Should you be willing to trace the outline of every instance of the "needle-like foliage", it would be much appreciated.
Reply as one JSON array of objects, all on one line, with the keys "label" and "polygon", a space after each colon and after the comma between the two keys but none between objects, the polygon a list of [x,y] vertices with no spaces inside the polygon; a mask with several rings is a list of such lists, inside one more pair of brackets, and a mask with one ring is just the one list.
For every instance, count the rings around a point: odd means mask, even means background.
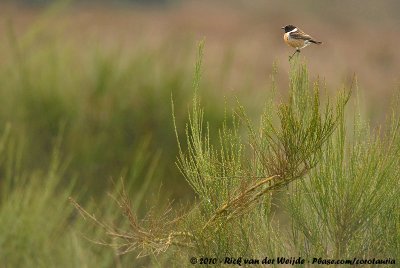
[{"label": "needle-like foliage", "polygon": [[[139,256],[164,254],[168,260],[187,260],[187,255],[213,257],[220,260],[227,256],[255,257],[260,256],[288,256],[293,253],[309,258],[320,256],[331,258],[351,258],[355,256],[365,258],[385,258],[397,255],[399,246],[399,215],[398,210],[400,142],[398,118],[393,114],[390,128],[385,135],[378,131],[374,132],[356,116],[352,136],[347,133],[345,107],[349,100],[350,91],[340,91],[335,101],[330,100],[320,101],[321,83],[317,81],[311,85],[306,66],[296,61],[292,62],[290,74],[289,95],[287,102],[276,102],[273,98],[269,99],[257,125],[251,121],[244,107],[238,103],[230,115],[226,114],[217,138],[209,133],[214,133],[206,122],[200,100],[200,79],[204,44],[201,42],[195,68],[193,101],[190,110],[184,138],[180,137],[174,111],[175,107],[172,100],[173,118],[179,151],[177,166],[196,195],[196,202],[183,213],[172,213],[172,208],[168,208],[161,216],[149,215],[140,220],[131,207],[128,195],[124,191],[116,201],[129,224],[122,228],[108,225],[91,215],[77,203],[73,201],[76,208],[104,230],[115,242],[104,244],[117,248],[119,253],[138,252]],[[282,215],[287,208],[290,223],[281,228],[275,213]],[[272,208],[278,191],[287,193],[279,208]]]},{"label": "needle-like foliage", "polygon": [[[400,145],[399,118],[393,115],[389,122],[390,127],[384,132],[378,130],[372,133],[368,124],[362,121],[359,116],[355,117],[352,131],[348,131],[343,109],[340,113],[339,127],[330,140],[324,145],[320,163],[317,168],[312,171],[309,179],[299,182],[293,193],[289,194],[289,207],[293,222],[294,247],[310,256],[320,254],[337,258],[342,257],[385,258],[394,257],[393,245],[398,245],[399,209]],[[394,241],[397,233],[397,242]]]}]

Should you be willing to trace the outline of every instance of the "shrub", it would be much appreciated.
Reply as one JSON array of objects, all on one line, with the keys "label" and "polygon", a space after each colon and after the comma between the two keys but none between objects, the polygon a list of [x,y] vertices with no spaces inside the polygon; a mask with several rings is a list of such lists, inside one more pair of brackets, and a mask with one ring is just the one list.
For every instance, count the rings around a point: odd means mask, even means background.
[{"label": "shrub", "polygon": [[[142,256],[146,255],[153,256],[164,253],[159,259],[177,264],[188,261],[188,256],[203,256],[222,260],[230,256],[258,257],[263,256],[290,256],[294,254],[310,259],[317,256],[327,258],[387,258],[396,256],[399,243],[398,223],[399,219],[398,206],[399,178],[399,120],[395,113],[389,121],[388,131],[371,131],[368,125],[357,116],[354,117],[352,136],[348,134],[345,108],[350,96],[350,91],[340,91],[335,102],[328,99],[322,105],[320,99],[320,85],[318,81],[310,85],[306,66],[296,61],[291,66],[288,102],[275,105],[274,100],[268,100],[258,128],[253,124],[240,104],[224,122],[219,132],[218,143],[210,133],[210,127],[205,121],[198,94],[200,81],[203,47],[201,43],[194,78],[194,97],[188,123],[186,127],[186,150],[175,126],[179,150],[177,165],[198,198],[194,205],[178,215],[170,207],[157,217],[151,214],[141,220],[134,214],[127,194],[123,190],[118,203],[131,226],[123,230],[93,218],[93,221],[115,239],[112,245],[122,254],[133,251]],[[278,191],[287,193],[279,210],[288,210],[290,224],[282,227],[274,219],[273,194]],[[86,216],[91,215],[74,201],[75,206]],[[245,128],[248,135],[242,135]]]}]

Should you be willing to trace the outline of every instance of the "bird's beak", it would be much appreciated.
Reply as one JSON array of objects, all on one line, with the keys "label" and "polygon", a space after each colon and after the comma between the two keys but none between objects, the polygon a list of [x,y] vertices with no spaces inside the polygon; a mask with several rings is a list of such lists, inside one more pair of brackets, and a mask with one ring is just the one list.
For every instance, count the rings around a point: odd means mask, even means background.
[{"label": "bird's beak", "polygon": [[285,27],[281,27],[281,29],[285,29]]}]

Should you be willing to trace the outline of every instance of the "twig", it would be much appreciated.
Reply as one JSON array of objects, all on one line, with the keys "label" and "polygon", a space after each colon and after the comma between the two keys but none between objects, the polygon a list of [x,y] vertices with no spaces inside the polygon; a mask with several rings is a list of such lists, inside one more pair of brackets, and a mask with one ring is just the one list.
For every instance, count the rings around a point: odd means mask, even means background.
[{"label": "twig", "polygon": [[264,179],[247,189],[236,197],[226,203],[219,208],[203,227],[203,230],[221,214],[228,210],[229,210],[229,208],[234,206],[237,202],[245,198],[251,192],[255,190],[266,183],[271,181],[277,177],[279,177],[279,175],[274,175]]}]

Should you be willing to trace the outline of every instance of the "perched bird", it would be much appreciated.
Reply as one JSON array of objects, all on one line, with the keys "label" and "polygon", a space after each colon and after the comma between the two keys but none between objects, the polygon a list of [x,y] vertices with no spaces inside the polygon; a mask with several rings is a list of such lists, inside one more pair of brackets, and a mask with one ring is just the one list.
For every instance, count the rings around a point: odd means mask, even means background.
[{"label": "perched bird", "polygon": [[321,44],[322,42],[314,40],[311,36],[305,33],[294,25],[285,25],[287,26],[281,28],[285,31],[284,38],[285,43],[292,47],[296,49],[296,51],[289,57],[289,61],[296,53],[300,53],[300,50],[311,44],[311,43],[316,44]]}]

